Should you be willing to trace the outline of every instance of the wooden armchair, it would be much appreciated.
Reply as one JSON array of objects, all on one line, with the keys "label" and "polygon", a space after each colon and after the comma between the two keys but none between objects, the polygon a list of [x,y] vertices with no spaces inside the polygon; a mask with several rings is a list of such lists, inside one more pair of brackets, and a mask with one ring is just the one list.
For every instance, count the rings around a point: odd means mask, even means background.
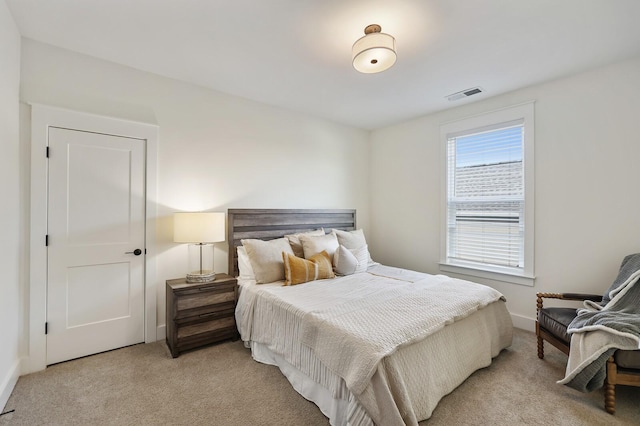
[{"label": "wooden armchair", "polygon": [[546,340],[554,346],[569,356],[570,338],[567,332],[567,329],[572,320],[577,316],[576,308],[559,307],[543,308],[543,298],[579,301],[591,300],[597,302],[602,301],[602,295],[571,293],[537,293],[537,301],[536,306],[537,310],[536,329],[538,357],[544,359],[544,340]]},{"label": "wooden armchair", "polygon": [[[536,330],[538,358],[544,359],[544,339],[563,352],[568,355],[570,347],[570,337],[567,333],[567,328],[577,313],[576,308],[556,307],[543,308],[543,298],[579,301],[591,300],[597,302],[602,300],[602,295],[568,293],[537,293],[537,309]],[[640,386],[640,350],[629,351],[625,350],[618,350],[607,360],[607,374],[604,387],[605,410],[611,414],[615,414],[615,385]]]}]

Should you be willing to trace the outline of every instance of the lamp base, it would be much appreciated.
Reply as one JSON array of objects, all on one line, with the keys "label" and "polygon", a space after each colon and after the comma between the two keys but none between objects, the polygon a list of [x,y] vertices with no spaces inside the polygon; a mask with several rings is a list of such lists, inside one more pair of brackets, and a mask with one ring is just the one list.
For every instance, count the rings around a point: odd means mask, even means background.
[{"label": "lamp base", "polygon": [[186,283],[205,283],[209,282],[214,281],[216,276],[215,272],[206,270],[204,271],[199,271],[192,273],[188,273],[186,276]]}]

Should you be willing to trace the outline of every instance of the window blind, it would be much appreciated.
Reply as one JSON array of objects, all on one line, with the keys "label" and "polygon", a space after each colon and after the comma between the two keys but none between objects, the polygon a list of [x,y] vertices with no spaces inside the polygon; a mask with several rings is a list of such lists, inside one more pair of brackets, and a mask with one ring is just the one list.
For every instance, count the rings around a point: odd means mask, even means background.
[{"label": "window blind", "polygon": [[507,267],[522,268],[524,261],[524,220],[523,119],[487,129],[447,137],[447,254],[448,259]]}]

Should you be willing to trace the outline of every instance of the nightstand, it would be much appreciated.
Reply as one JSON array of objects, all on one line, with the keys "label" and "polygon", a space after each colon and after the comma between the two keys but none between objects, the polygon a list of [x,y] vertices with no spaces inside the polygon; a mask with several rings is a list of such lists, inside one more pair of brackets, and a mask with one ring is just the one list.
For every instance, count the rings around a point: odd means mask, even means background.
[{"label": "nightstand", "polygon": [[187,283],[185,278],[166,280],[166,341],[173,357],[177,357],[181,352],[226,339],[239,337],[235,320],[235,308],[237,300],[237,283],[236,279],[226,274],[217,273],[215,280],[207,283]]}]

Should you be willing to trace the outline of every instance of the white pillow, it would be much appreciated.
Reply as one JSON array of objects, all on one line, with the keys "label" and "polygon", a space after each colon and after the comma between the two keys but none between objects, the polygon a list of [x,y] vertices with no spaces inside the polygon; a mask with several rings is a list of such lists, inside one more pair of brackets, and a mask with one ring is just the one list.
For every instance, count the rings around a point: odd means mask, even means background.
[{"label": "white pillow", "polygon": [[350,274],[365,272],[368,267],[369,253],[366,245],[360,248],[352,250],[348,249],[344,246],[340,244],[334,255],[335,273],[342,275],[352,275]]},{"label": "white pillow", "polygon": [[238,262],[239,278],[245,280],[255,280],[255,275],[245,248],[242,245],[237,247],[238,258]]},{"label": "white pillow", "polygon": [[304,252],[299,237],[303,235],[318,236],[325,235],[324,229],[321,228],[316,230],[286,235],[283,237],[287,238],[296,257],[304,257]]},{"label": "white pillow", "polygon": [[[345,231],[336,229],[332,229],[331,233],[336,235],[338,241],[340,245],[344,245],[347,249],[352,250],[360,248],[367,245],[363,230],[361,229],[356,230],[352,231]],[[368,262],[369,266],[378,264],[372,260],[370,254],[368,254]]]},{"label": "white pillow", "polygon": [[266,241],[255,239],[243,239],[241,241],[246,250],[248,257],[255,276],[256,283],[261,284],[284,280],[284,266],[282,252],[294,254],[286,237],[277,239]]},{"label": "white pillow", "polygon": [[334,234],[325,234],[327,235],[317,236],[301,235],[299,238],[302,245],[305,259],[308,259],[312,256],[325,250],[329,255],[333,265],[333,256],[339,245],[337,238]]}]

